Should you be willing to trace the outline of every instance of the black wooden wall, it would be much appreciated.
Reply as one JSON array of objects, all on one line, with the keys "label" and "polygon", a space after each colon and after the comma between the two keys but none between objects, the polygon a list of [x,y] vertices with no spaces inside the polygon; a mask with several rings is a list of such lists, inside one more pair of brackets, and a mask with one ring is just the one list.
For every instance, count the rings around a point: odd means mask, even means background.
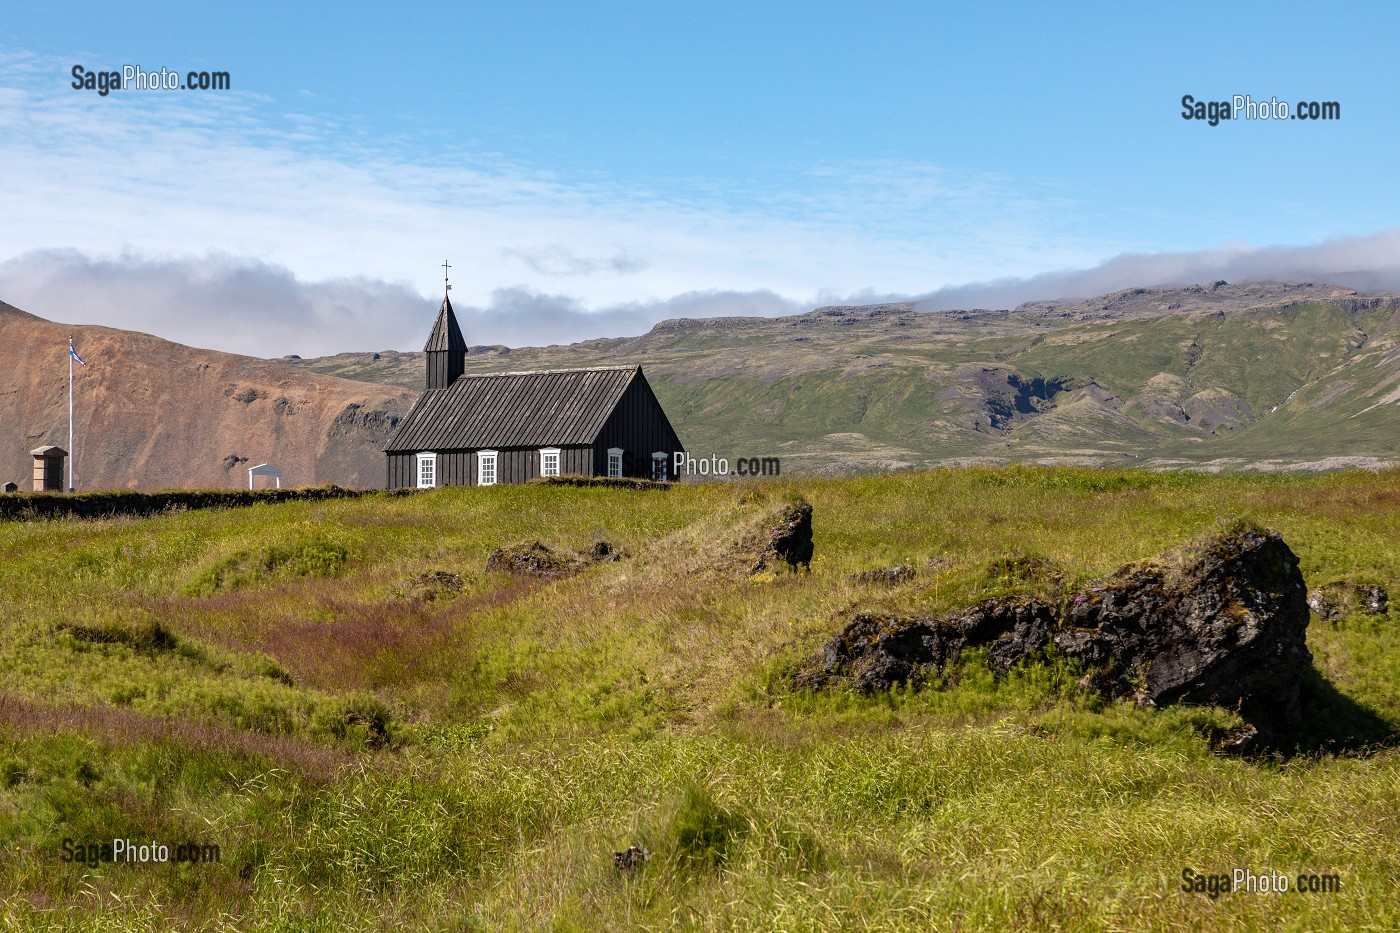
[{"label": "black wooden wall", "polygon": [[[540,476],[540,448],[497,448],[497,484],[519,484]],[[437,452],[437,485],[470,486],[477,484],[477,459],[474,451]],[[416,452],[388,454],[387,488],[414,488],[417,484],[417,457]],[[594,475],[592,449],[584,446],[560,447],[561,474]],[[606,471],[606,457],[602,473]]]},{"label": "black wooden wall", "polygon": [[593,475],[607,476],[607,452],[610,447],[623,449],[623,476],[651,479],[652,452],[663,451],[668,454],[667,478],[674,478],[672,455],[684,449],[649,386],[642,378],[632,382],[604,426],[593,449]]}]

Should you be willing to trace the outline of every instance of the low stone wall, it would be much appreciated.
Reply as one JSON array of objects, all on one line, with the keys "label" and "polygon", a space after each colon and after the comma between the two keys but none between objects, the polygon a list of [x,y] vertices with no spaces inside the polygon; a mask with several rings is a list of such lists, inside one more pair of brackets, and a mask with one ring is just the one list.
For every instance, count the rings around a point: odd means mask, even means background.
[{"label": "low stone wall", "polygon": [[620,488],[640,490],[666,490],[671,486],[669,482],[627,477],[593,477],[577,475],[556,476],[535,478],[528,481],[527,485],[554,485],[558,486]]},{"label": "low stone wall", "polygon": [[319,501],[358,498],[367,495],[387,495],[410,494],[413,490],[387,491],[353,489],[331,486],[248,491],[240,490],[179,490],[152,492],[108,491],[72,494],[52,493],[13,493],[0,495],[0,520],[42,520],[68,517],[81,518],[98,518],[116,516],[147,516],[172,511],[250,506],[255,504],[297,501]]}]

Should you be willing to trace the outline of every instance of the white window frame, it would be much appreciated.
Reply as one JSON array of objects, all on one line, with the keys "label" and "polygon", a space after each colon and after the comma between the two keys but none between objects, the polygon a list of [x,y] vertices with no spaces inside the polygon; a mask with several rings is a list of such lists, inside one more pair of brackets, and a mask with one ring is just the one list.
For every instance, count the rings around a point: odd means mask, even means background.
[{"label": "white window frame", "polygon": [[[477,455],[477,486],[489,486],[496,485],[499,481],[499,467],[498,450],[478,450]],[[491,478],[490,483],[484,480],[485,466],[489,462],[490,466]]]},{"label": "white window frame", "polygon": [[[540,476],[544,477],[549,476],[561,476],[562,457],[560,448],[542,448],[540,451]],[[553,472],[550,472],[547,465],[547,459],[552,456],[554,459],[554,467]]]},{"label": "white window frame", "polygon": [[652,453],[652,480],[657,481],[666,481],[669,477],[669,466],[668,462],[670,458],[666,452],[662,451],[658,451]]},{"label": "white window frame", "polygon": [[[619,448],[609,448],[607,452],[608,457],[607,462],[607,476],[610,478],[621,478],[623,467],[623,449]],[[616,472],[614,472],[614,463],[616,463]]]},{"label": "white window frame", "polygon": [[[422,489],[427,488],[433,488],[437,486],[437,472],[436,468],[437,454],[433,452],[421,452],[416,454],[415,466],[416,488]],[[429,469],[430,474],[428,483],[424,481],[424,469],[426,465]]]}]

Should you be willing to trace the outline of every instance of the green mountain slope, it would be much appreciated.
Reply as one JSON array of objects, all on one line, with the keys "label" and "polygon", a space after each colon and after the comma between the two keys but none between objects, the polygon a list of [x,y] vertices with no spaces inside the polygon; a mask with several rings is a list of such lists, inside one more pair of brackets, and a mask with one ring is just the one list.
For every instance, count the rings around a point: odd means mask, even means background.
[{"label": "green mountain slope", "polygon": [[[922,466],[961,461],[1228,466],[1361,462],[1397,458],[1400,302],[1327,286],[1260,283],[1238,286],[1218,284],[1180,289],[1134,289],[1078,303],[1035,302],[1010,311],[921,312],[909,304],[825,308],[789,318],[666,321],[639,337],[539,348],[476,347],[468,358],[468,371],[484,372],[641,362],[688,449],[699,455],[784,457],[784,469],[823,472]],[[296,363],[319,372],[415,388],[423,384],[421,353],[350,354]]]}]

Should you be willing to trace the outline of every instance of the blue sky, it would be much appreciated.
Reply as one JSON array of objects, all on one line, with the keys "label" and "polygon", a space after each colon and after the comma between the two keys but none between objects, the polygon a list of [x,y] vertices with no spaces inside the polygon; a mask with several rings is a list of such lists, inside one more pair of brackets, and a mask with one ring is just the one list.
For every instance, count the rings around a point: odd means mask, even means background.
[{"label": "blue sky", "polygon": [[[639,330],[675,314],[790,313],[822,302],[927,296],[967,284],[1023,280],[1073,292],[1068,272],[1116,263],[1124,287],[1233,267],[1218,256],[1286,255],[1300,275],[1392,269],[1396,218],[1393,164],[1400,106],[1382,43],[1400,24],[1393,4],[1322,11],[1300,5],[975,5],[713,2],[702,4],[425,4],[407,12],[369,5],[145,5],[139,15],[111,5],[11,9],[0,48],[0,299],[55,319],[133,327],[200,344],[269,355],[412,346],[422,341],[421,303],[434,304],[443,257],[454,261],[454,294],[478,340],[533,343]],[[92,92],[69,87],[71,66],[228,70],[231,92]],[[1338,100],[1341,121],[1219,124],[1182,120],[1180,98]],[[231,315],[249,327],[215,326]]]}]

